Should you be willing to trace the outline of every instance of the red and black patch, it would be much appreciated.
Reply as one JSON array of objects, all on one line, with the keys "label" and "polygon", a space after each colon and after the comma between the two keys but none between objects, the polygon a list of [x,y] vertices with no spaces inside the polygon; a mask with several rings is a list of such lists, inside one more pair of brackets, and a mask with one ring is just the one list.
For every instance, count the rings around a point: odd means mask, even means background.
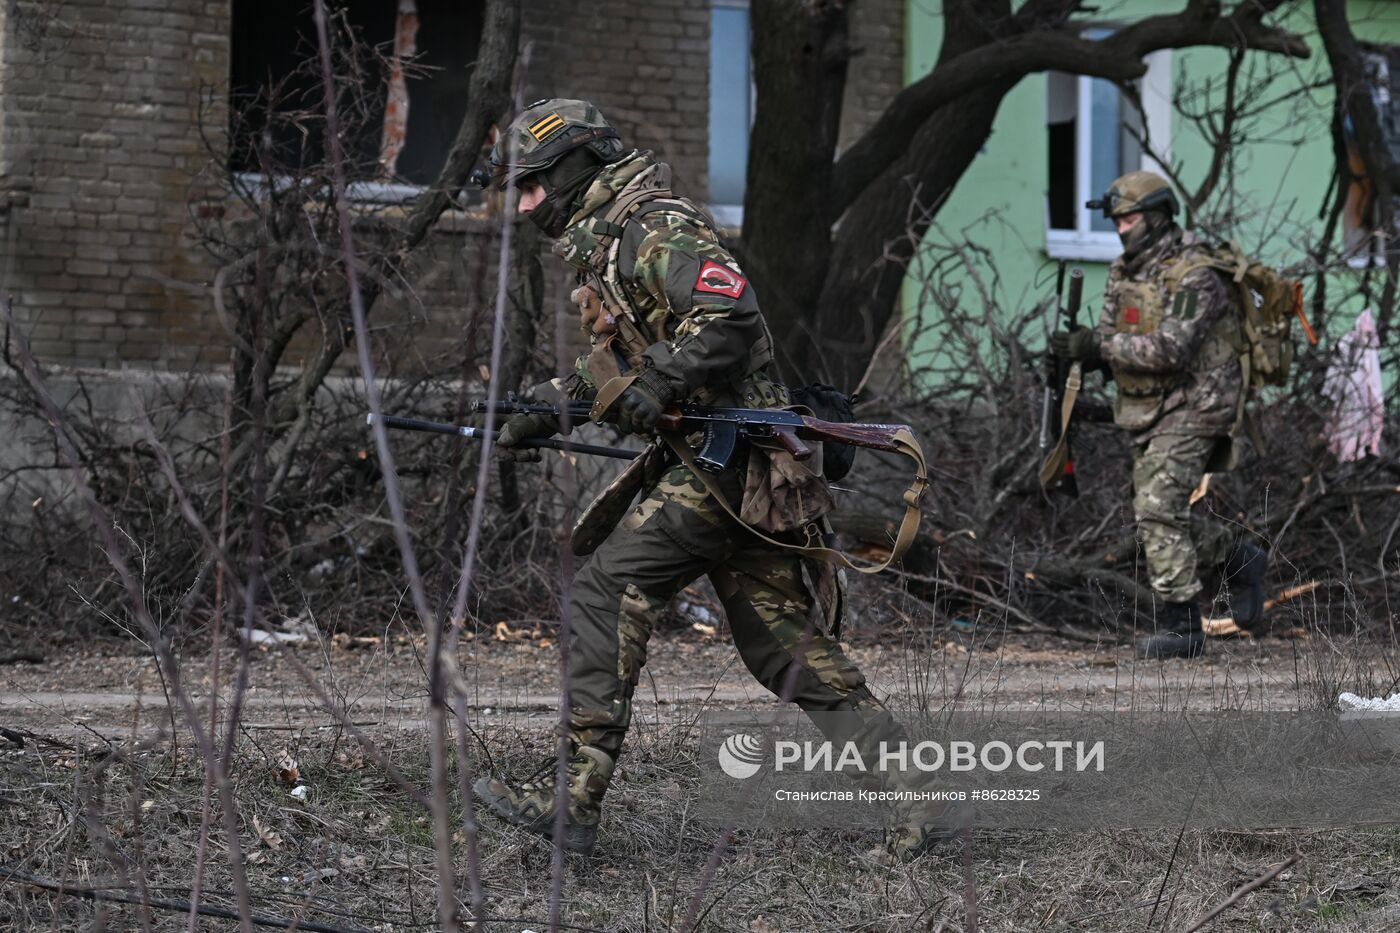
[{"label": "red and black patch", "polygon": [[742,293],[747,284],[745,278],[727,267],[713,261],[706,261],[702,266],[693,288],[695,292],[718,294],[737,299]]},{"label": "red and black patch", "polygon": [[1126,307],[1123,311],[1123,318],[1125,323],[1131,325],[1135,325],[1139,323],[1139,309],[1136,307]]}]

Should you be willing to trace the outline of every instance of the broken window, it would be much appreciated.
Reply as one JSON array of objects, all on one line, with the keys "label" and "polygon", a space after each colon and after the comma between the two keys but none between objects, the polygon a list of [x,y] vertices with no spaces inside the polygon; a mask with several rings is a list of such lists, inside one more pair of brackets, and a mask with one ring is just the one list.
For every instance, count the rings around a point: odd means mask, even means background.
[{"label": "broken window", "polygon": [[[467,106],[468,73],[480,43],[483,20],[482,0],[329,0],[331,15],[349,26],[356,38],[352,48],[338,48],[337,76],[354,75],[340,102],[345,121],[347,170],[352,179],[425,185],[434,180],[443,166]],[[231,171],[295,174],[323,160],[323,99],[313,7],[303,0],[235,0],[232,11],[230,95]],[[258,143],[266,146],[260,157]]]},{"label": "broken window", "polygon": [[[1152,165],[1140,146],[1145,124],[1143,111],[1111,81],[1053,71],[1047,74],[1046,122],[1047,136],[1047,176],[1046,199],[1047,252],[1055,258],[1113,259],[1121,250],[1112,221],[1084,207],[1085,202],[1102,194],[1117,176]],[[1163,52],[1147,57],[1148,73],[1137,87],[1150,125],[1149,141],[1164,156],[1170,118],[1170,91],[1162,85],[1170,80],[1170,65]],[[1097,29],[1087,32],[1089,38],[1103,38],[1109,30]]]}]

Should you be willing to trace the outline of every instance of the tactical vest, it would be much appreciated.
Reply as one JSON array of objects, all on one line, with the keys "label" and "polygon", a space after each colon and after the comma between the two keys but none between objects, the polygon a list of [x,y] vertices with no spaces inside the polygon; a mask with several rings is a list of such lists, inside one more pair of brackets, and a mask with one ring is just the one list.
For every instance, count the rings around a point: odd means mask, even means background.
[{"label": "tactical vest", "polygon": [[[635,258],[620,255],[627,224],[654,212],[681,213],[718,244],[717,225],[706,212],[688,200],[675,197],[671,191],[669,166],[659,162],[637,175],[591,221],[587,221],[594,243],[585,260],[584,283],[593,287],[616,324],[617,334],[595,340],[587,363],[589,375],[595,386],[604,386],[610,378],[641,367],[643,351],[653,343],[667,340],[665,315],[657,315],[650,322],[627,280],[631,271],[622,267]],[[748,371],[727,388],[704,387],[694,395],[700,404],[721,404],[753,408],[780,408],[791,404],[787,388],[770,380],[767,370],[774,358],[771,336],[764,322],[763,333],[750,352]]]},{"label": "tactical vest", "polygon": [[[1243,341],[1238,313],[1226,313],[1217,320],[1192,359],[1183,369],[1173,372],[1146,371],[1114,366],[1113,376],[1118,387],[1117,422],[1123,427],[1135,430],[1148,426],[1155,419],[1166,396],[1184,384],[1190,371],[1207,371],[1239,358]],[[1213,257],[1203,248],[1193,246],[1180,254],[1158,261],[1155,273],[1143,279],[1120,278],[1109,285],[1114,301],[1114,332],[1137,336],[1156,332],[1172,312],[1175,296],[1186,276],[1202,268],[1214,267]]]}]

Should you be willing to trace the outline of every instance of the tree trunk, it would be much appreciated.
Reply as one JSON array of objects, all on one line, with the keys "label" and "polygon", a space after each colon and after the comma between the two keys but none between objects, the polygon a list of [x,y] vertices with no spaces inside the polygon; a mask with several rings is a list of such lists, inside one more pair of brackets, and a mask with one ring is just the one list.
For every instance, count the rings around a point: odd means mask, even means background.
[{"label": "tree trunk", "polygon": [[899,295],[908,264],[937,211],[984,144],[1002,99],[1015,82],[1006,82],[969,95],[945,107],[920,130],[909,153],[879,177],[845,215],[838,229],[814,322],[814,338],[806,344],[814,354],[798,363],[841,389],[853,390],[869,363],[875,347],[898,308]]},{"label": "tree trunk", "polygon": [[1176,12],[1151,15],[1098,40],[1081,35],[1088,21],[1071,18],[1086,9],[1076,0],[1024,0],[1013,13],[1011,0],[943,0],[944,39],[935,71],[900,91],[872,128],[832,165],[847,58],[846,3],[791,0],[753,0],[753,54],[757,101],[747,182],[744,241],[737,247],[759,294],[789,380],[821,377],[847,390],[855,387],[895,312],[907,265],[934,216],[989,136],[1001,99],[1026,75],[1051,68],[1123,81],[1142,76],[1149,51],[1203,45],[1303,57],[1310,53],[1302,37],[1264,23],[1285,0],[1252,0],[1225,11],[1215,0],[1187,0]]},{"label": "tree trunk", "polygon": [[779,360],[791,382],[803,382],[812,374],[793,362],[812,355],[802,352],[806,323],[814,313],[831,250],[830,230],[835,219],[827,196],[839,132],[840,112],[849,57],[847,12],[845,3],[814,3],[803,0],[755,0],[751,9],[752,60],[756,92],[755,115],[746,180],[744,235],[745,271],[752,281],[772,331],[786,336],[777,345]]},{"label": "tree trunk", "polygon": [[1391,154],[1366,75],[1361,51],[1348,23],[1344,0],[1316,0],[1315,9],[1319,32],[1333,73],[1338,109],[1350,120],[1338,122],[1340,126],[1350,125],[1349,141],[1354,145],[1363,165],[1371,190],[1371,220],[1377,233],[1385,265],[1385,279],[1381,296],[1375,299],[1377,328],[1381,346],[1386,344],[1397,295],[1397,279],[1400,275],[1400,250],[1391,243],[1396,234],[1395,197],[1400,170]]}]

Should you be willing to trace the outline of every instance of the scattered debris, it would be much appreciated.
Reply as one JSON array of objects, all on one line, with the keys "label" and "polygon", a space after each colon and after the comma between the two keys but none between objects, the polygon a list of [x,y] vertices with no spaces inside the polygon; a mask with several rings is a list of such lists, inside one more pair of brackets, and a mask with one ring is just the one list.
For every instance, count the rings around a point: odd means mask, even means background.
[{"label": "scattered debris", "polygon": [[239,634],[253,645],[268,646],[282,644],[299,644],[316,640],[320,636],[314,622],[310,618],[303,615],[284,621],[279,628],[271,630],[239,628]]},{"label": "scattered debris", "polygon": [[276,850],[280,848],[283,842],[282,838],[277,832],[266,826],[255,816],[253,820],[255,830],[259,838],[264,845],[271,849]]},{"label": "scattered debris", "polygon": [[297,761],[292,756],[288,750],[284,748],[279,754],[275,767],[278,781],[288,786],[297,784],[300,778],[300,774]]},{"label": "scattered debris", "polygon": [[1354,711],[1400,713],[1400,692],[1387,698],[1364,698],[1349,692],[1342,692],[1338,698],[1338,707],[1343,711]]}]

